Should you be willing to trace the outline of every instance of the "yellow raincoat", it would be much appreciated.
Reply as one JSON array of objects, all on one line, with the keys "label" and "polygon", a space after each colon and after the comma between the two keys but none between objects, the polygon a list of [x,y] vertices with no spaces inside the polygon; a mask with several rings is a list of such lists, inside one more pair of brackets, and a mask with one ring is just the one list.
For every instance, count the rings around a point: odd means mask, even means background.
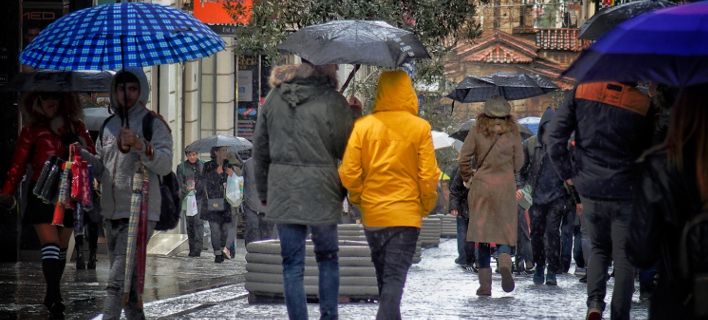
[{"label": "yellow raincoat", "polygon": [[440,175],[436,161],[429,122],[417,117],[418,100],[410,79],[404,71],[388,71],[381,74],[373,113],[357,121],[349,140],[339,172],[342,183],[348,189],[350,200],[362,210],[363,223],[365,227],[391,227],[396,226],[421,227],[422,218],[428,214],[435,206],[437,198],[436,186]]}]

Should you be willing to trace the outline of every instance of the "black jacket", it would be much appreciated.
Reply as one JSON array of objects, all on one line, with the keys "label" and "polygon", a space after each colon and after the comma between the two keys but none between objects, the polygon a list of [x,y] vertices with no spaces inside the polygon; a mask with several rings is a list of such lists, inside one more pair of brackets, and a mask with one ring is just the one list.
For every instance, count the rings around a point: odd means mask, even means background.
[{"label": "black jacket", "polygon": [[[666,151],[663,147],[656,147],[640,158],[636,168],[641,177],[637,182],[634,214],[632,218],[630,233],[627,246],[627,256],[636,267],[643,268],[657,265],[659,281],[651,302],[650,319],[691,319],[690,309],[691,305],[684,305],[687,295],[691,291],[693,283],[689,280],[681,279],[678,263],[679,259],[678,251],[680,235],[686,222],[700,212],[702,206],[696,179],[696,167],[694,163],[685,167],[683,173],[679,172],[676,167],[668,163]],[[704,254],[708,247],[708,237],[703,237],[700,246],[704,252],[695,257],[703,267],[708,267],[708,254]],[[688,150],[683,158],[690,162],[695,158],[695,153]]]},{"label": "black jacket", "polygon": [[[650,107],[649,98],[635,88],[616,83],[607,82],[584,84],[580,85],[570,93],[557,111],[550,128],[549,146],[550,158],[563,180],[572,179],[580,195],[591,199],[602,200],[632,200],[634,175],[632,169],[635,160],[651,145],[653,130],[653,113]],[[575,131],[576,145],[575,158],[576,174],[571,164],[571,156],[567,146],[570,136]]]},{"label": "black jacket", "polygon": [[449,197],[449,209],[451,210],[455,209],[458,210],[459,214],[465,218],[469,218],[468,193],[469,189],[464,186],[462,177],[459,173],[459,168],[456,167],[453,172],[453,177],[450,184],[449,189],[450,194]]},{"label": "black jacket", "polygon": [[[231,222],[231,205],[224,199],[225,195],[225,186],[228,176],[225,171],[220,174],[216,172],[217,165],[215,159],[204,163],[203,182],[205,198],[201,202],[200,219],[220,223],[227,223]],[[220,197],[224,201],[224,211],[209,211],[207,207],[208,199],[219,199]]]}]

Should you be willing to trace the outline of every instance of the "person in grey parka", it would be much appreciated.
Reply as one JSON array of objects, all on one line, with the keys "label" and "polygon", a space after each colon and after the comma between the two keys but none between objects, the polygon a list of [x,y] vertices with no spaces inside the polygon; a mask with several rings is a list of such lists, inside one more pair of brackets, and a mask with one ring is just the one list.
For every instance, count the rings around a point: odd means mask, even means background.
[{"label": "person in grey parka", "polygon": [[303,271],[305,259],[305,241],[309,227],[319,268],[319,286],[320,314],[322,319],[334,319],[338,317],[337,305],[339,281],[337,230],[336,225],[341,214],[345,191],[341,184],[337,169],[338,161],[342,158],[353,123],[353,116],[345,98],[337,91],[336,65],[316,66],[308,63],[275,67],[269,79],[272,89],[258,115],[254,140],[254,157],[257,189],[261,203],[265,205],[266,219],[277,224],[283,261],[284,290],[287,309],[291,319],[307,319],[306,298],[303,283]]}]

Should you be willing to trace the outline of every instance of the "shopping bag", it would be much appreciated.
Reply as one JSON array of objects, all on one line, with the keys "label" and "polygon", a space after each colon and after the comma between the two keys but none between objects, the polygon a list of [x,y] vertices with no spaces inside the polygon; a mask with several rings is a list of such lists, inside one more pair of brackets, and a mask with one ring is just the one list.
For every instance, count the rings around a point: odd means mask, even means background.
[{"label": "shopping bag", "polygon": [[195,194],[192,190],[185,198],[186,204],[185,214],[188,216],[193,216],[197,215],[198,211],[198,208]]},{"label": "shopping bag", "polygon": [[242,202],[243,196],[241,187],[243,183],[243,178],[235,174],[233,174],[227,178],[227,182],[225,195],[226,199],[232,207],[239,207]]}]

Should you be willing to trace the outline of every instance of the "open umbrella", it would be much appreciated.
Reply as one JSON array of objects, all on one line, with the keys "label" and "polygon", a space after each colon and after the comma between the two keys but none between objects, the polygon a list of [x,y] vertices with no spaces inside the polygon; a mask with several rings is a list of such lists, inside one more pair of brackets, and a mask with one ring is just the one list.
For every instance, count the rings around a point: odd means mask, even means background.
[{"label": "open umbrella", "polygon": [[200,139],[193,142],[184,149],[187,151],[192,151],[200,153],[206,152],[210,152],[211,149],[215,147],[226,147],[235,152],[247,150],[252,148],[252,143],[245,138],[219,134],[215,136]]},{"label": "open umbrella", "polygon": [[708,14],[708,2],[698,2],[658,10],[638,16],[621,24],[600,39],[581,55],[564,73],[580,82],[605,81],[649,81],[679,87],[708,82],[708,24],[706,18]]},{"label": "open umbrella", "polygon": [[525,117],[517,120],[518,123],[528,128],[532,132],[535,134],[537,133],[541,118],[539,117]]},{"label": "open umbrella", "polygon": [[483,102],[494,96],[501,96],[507,100],[516,100],[528,98],[540,95],[557,90],[558,88],[550,79],[536,74],[499,72],[486,76],[466,76],[447,97],[457,101],[465,103],[476,102]]},{"label": "open umbrella", "polygon": [[316,65],[331,64],[354,64],[355,68],[342,87],[343,91],[361,64],[395,68],[413,59],[430,58],[426,49],[412,32],[394,27],[387,23],[382,21],[350,20],[339,20],[305,27],[291,34],[283,43],[278,46],[280,50],[296,54]]},{"label": "open umbrella", "polygon": [[39,71],[41,72],[19,73],[14,76],[8,84],[2,87],[3,90],[24,92],[33,91],[56,92],[110,92],[110,84],[114,73],[110,71],[61,72],[51,71]]},{"label": "open umbrella", "polygon": [[675,3],[662,0],[640,0],[626,3],[605,9],[595,14],[581,26],[578,37],[581,39],[594,40],[599,39],[602,35],[611,30],[619,24],[629,19],[644,13],[663,8],[675,5]]},{"label": "open umbrella", "polygon": [[447,133],[442,132],[433,130],[432,132],[432,136],[434,148],[436,150],[445,148],[453,146],[455,139],[451,138]]},{"label": "open umbrella", "polygon": [[[468,134],[470,129],[475,125],[477,119],[470,119],[459,126],[457,130],[450,135],[450,137],[461,141],[464,141]],[[517,123],[522,140],[524,140],[534,135],[534,133],[530,129],[523,125]]]}]

